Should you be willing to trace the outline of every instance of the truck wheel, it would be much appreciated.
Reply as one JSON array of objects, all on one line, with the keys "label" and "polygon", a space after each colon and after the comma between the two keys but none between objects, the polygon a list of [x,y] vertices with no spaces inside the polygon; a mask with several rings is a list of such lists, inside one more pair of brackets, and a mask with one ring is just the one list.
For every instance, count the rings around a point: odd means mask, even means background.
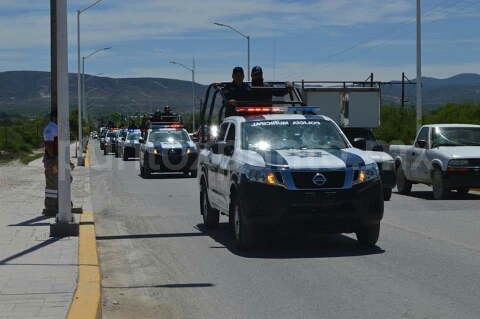
[{"label": "truck wheel", "polygon": [[104,152],[104,155],[107,155],[107,150],[104,146],[104,150],[103,148]]},{"label": "truck wheel", "polygon": [[403,195],[407,195],[411,192],[412,186],[412,182],[406,179],[401,163],[397,168],[396,172],[397,182],[397,188],[399,193]]},{"label": "truck wheel", "polygon": [[451,191],[445,187],[443,174],[440,168],[436,168],[433,174],[433,191],[434,199],[437,200],[445,199],[449,193]]},{"label": "truck wheel", "polygon": [[462,196],[466,196],[469,193],[470,189],[471,188],[465,187],[460,187],[458,188],[457,189],[457,193]]},{"label": "truck wheel", "polygon": [[123,159],[124,161],[128,161],[128,156],[126,151],[124,149],[123,154]]},{"label": "truck wheel", "polygon": [[254,240],[254,234],[252,226],[248,225],[244,222],[243,212],[239,201],[238,194],[233,201],[232,208],[232,212],[229,213],[234,215],[234,231],[236,246],[240,249],[245,250],[249,250],[253,248]]},{"label": "truck wheel", "polygon": [[202,181],[202,185],[201,189],[200,200],[201,212],[203,216],[204,224],[207,229],[212,229],[217,228],[219,224],[220,214],[218,210],[211,207],[208,197],[208,192],[206,186],[205,181]]},{"label": "truck wheel", "polygon": [[191,177],[193,178],[197,178],[197,170],[190,171],[191,173]]},{"label": "truck wheel", "polygon": [[116,149],[115,152],[115,157],[118,158],[120,154],[119,153],[118,149]]},{"label": "truck wheel", "polygon": [[370,247],[375,246],[378,240],[380,231],[380,224],[379,224],[372,226],[363,228],[360,230],[356,232],[357,239],[362,246]]},{"label": "truck wheel", "polygon": [[389,201],[391,199],[392,193],[392,189],[390,188],[384,188],[383,191],[383,196],[385,201]]}]

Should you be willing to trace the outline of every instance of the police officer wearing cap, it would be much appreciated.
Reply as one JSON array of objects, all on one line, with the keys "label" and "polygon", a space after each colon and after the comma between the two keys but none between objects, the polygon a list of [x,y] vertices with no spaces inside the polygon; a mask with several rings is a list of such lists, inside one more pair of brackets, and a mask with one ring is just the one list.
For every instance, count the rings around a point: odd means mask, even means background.
[{"label": "police officer wearing cap", "polygon": [[[263,69],[259,66],[254,66],[251,71],[251,82],[253,90],[252,91],[252,99],[255,101],[267,101],[272,102],[272,96],[280,97],[284,96],[290,92],[294,88],[290,85],[286,88],[273,88],[273,86],[269,84],[264,82],[263,75]],[[254,87],[271,87],[273,90],[255,90]]]},{"label": "police officer wearing cap", "polygon": [[239,67],[235,67],[232,73],[232,77],[233,81],[225,86],[222,90],[226,98],[229,102],[226,107],[225,117],[232,116],[236,114],[235,108],[237,105],[237,101],[250,101],[252,97],[251,90],[250,86],[243,82],[244,78],[244,73],[243,68]]}]

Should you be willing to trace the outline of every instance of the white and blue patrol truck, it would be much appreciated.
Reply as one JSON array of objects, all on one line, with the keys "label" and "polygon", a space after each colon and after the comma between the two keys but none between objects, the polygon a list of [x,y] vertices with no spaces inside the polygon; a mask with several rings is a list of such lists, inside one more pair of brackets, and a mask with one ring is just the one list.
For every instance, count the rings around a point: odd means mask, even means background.
[{"label": "white and blue patrol truck", "polygon": [[185,176],[190,174],[193,178],[197,178],[197,164],[198,154],[196,145],[191,139],[188,133],[180,123],[165,123],[153,123],[151,127],[147,131],[145,138],[139,140],[140,144],[139,154],[140,160],[140,175],[145,178],[150,178],[153,172],[183,172]]},{"label": "white and blue patrol truck", "polygon": [[236,107],[237,115],[228,117],[221,122],[215,142],[204,147],[199,154],[198,167],[201,212],[206,228],[216,228],[219,223],[220,213],[229,216],[229,221],[237,246],[247,250],[254,246],[256,232],[264,227],[270,228],[285,225],[332,233],[355,233],[360,243],[367,246],[375,245],[379,237],[380,225],[384,211],[384,201],[379,169],[374,160],[364,151],[353,147],[338,125],[329,117],[318,115],[302,115],[313,112],[311,108],[300,106],[277,108],[270,106]]}]

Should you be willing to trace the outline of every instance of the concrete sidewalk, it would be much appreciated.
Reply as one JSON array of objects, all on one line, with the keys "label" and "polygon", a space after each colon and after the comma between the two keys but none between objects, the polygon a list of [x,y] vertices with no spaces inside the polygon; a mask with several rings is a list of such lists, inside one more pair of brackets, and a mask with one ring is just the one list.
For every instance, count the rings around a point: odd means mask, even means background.
[{"label": "concrete sidewalk", "polygon": [[[55,218],[43,216],[45,180],[42,158],[31,162],[28,166],[20,163],[12,163],[0,167],[0,300],[0,319],[9,318],[65,318],[69,309],[77,286],[78,268],[78,237],[61,238],[49,238],[50,224]],[[76,167],[72,174],[73,178],[72,187],[72,200],[75,207],[81,207],[91,210],[88,168],[82,167]],[[75,156],[75,144],[71,145],[71,156]],[[75,219],[79,222],[80,216],[75,214]],[[72,158],[72,162],[76,165],[76,159]]]}]

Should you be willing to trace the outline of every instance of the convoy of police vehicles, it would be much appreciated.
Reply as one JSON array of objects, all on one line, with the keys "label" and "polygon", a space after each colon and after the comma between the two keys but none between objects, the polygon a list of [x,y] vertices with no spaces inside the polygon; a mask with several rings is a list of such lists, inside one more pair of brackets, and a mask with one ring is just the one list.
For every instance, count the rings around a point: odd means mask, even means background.
[{"label": "convoy of police vehicles", "polygon": [[[252,92],[271,94],[272,99],[268,101],[237,101],[235,106],[229,103],[222,89],[226,83],[216,83],[209,86],[201,109],[199,130],[191,135],[185,130],[180,116],[167,116],[141,129],[118,130],[112,127],[99,129],[100,148],[107,154],[112,152],[126,160],[132,157],[139,157],[141,177],[148,178],[156,172],[179,172],[197,179],[199,187],[200,211],[207,229],[218,227],[221,214],[227,216],[237,246],[243,250],[254,247],[257,234],[266,229],[293,227],[331,233],[355,233],[361,245],[374,246],[378,240],[384,211],[384,201],[390,199],[392,190],[397,185],[400,194],[409,194],[413,183],[433,185],[435,199],[444,198],[451,189],[465,195],[472,187],[480,187],[480,126],[468,125],[430,125],[422,128],[413,146],[391,146],[388,155],[373,134],[371,129],[380,126],[380,89],[376,87],[326,87],[317,82],[302,82],[301,88],[286,82],[269,83],[262,87],[251,87]],[[279,99],[278,89],[289,92]],[[226,111],[233,116],[225,117]]]}]

